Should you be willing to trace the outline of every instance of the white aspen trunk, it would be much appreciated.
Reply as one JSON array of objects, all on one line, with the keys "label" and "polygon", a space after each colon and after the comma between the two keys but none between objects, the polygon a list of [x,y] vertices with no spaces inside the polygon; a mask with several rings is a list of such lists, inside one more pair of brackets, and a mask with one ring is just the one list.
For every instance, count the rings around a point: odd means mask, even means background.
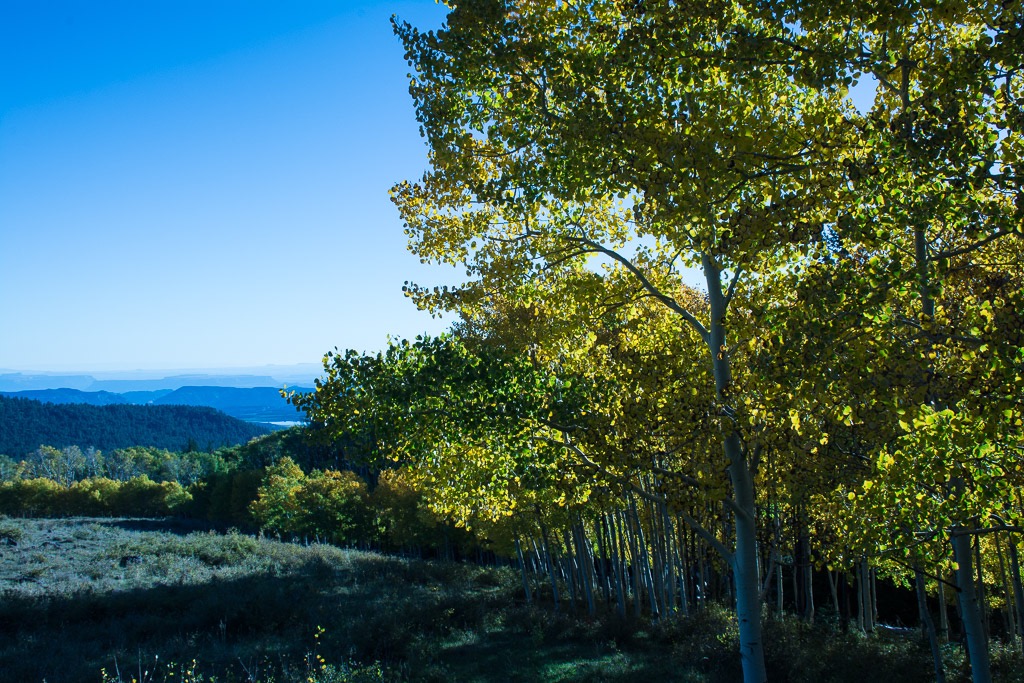
[{"label": "white aspen trunk", "polygon": [[680,596],[680,603],[683,616],[689,616],[689,599],[688,580],[689,574],[684,531],[685,525],[677,522],[675,526],[677,534],[676,544],[678,559],[678,566],[677,573],[679,578]]},{"label": "white aspen trunk", "polygon": [[593,575],[594,567],[593,556],[587,543],[582,521],[573,526],[573,534],[577,552],[579,572],[579,579],[587,609],[588,615],[595,616],[595,603],[593,593]]},{"label": "white aspen trunk", "polygon": [[665,575],[664,533],[660,521],[661,517],[659,507],[649,501],[645,505],[648,512],[651,525],[648,532],[652,583],[657,604],[658,614],[662,616],[667,614]]},{"label": "white aspen trunk", "polygon": [[579,600],[577,580],[578,576],[578,567],[569,530],[563,530],[562,534],[562,538],[565,548],[563,561],[565,566],[563,572],[569,596],[568,599],[572,613],[576,612],[578,600]]},{"label": "white aspen trunk", "polygon": [[858,624],[862,631],[866,633],[871,633],[874,629],[874,613],[872,593],[872,573],[865,558],[859,562],[858,569]]},{"label": "white aspen trunk", "polygon": [[[760,583],[757,566],[756,504],[753,474],[747,461],[737,429],[727,421],[722,426],[728,429],[723,442],[723,450],[733,490],[734,518],[736,545],[732,560],[736,597],[736,613],[739,630],[740,652],[744,683],[763,683],[767,681],[761,623]],[[731,400],[732,380],[725,326],[727,303],[723,294],[720,268],[711,255],[705,252],[702,256],[702,266],[707,286],[710,317],[708,332],[708,346],[713,366],[717,397],[719,404],[726,408]]]},{"label": "white aspen trunk", "polygon": [[978,603],[981,614],[984,638],[986,643],[988,642],[990,633],[989,624],[989,614],[985,587],[983,577],[983,569],[982,560],[980,552],[980,537],[975,536],[972,543],[975,556],[976,580],[976,587]]},{"label": "white aspen trunk", "polygon": [[628,539],[631,567],[631,574],[633,594],[633,610],[635,618],[640,618],[642,614],[642,587],[641,589],[642,578],[639,553],[636,534],[632,528],[628,514],[624,510],[622,524]]},{"label": "white aspen trunk", "polygon": [[662,519],[664,546],[664,560],[667,572],[666,583],[666,607],[670,613],[676,609],[675,585],[676,581],[675,562],[675,550],[673,541],[674,531],[667,507],[664,503],[659,503],[659,509]]},{"label": "white aspen trunk", "polygon": [[550,579],[553,595],[554,609],[556,613],[560,611],[559,593],[557,583],[554,561],[552,557],[550,543],[546,525],[541,519],[542,542],[545,559]]},{"label": "white aspen trunk", "polygon": [[620,619],[625,619],[626,615],[625,592],[626,591],[623,572],[622,546],[620,542],[620,537],[616,530],[615,517],[611,516],[610,520],[607,521],[610,533],[610,540],[612,548],[612,576],[615,586],[617,613]]},{"label": "white aspen trunk", "polygon": [[954,559],[957,565],[956,571],[960,609],[970,663],[973,683],[991,683],[990,663],[987,641],[985,637],[980,606],[975,588],[975,578],[973,568],[973,556],[970,536],[966,529],[957,526],[953,531],[952,543],[954,552]]},{"label": "white aspen trunk", "polygon": [[642,528],[642,524],[635,501],[634,497],[630,495],[630,506],[636,530],[636,540],[641,568],[641,579],[648,598],[649,606],[652,617],[656,620],[660,617],[658,603],[651,568],[651,560],[647,545],[646,538]]}]

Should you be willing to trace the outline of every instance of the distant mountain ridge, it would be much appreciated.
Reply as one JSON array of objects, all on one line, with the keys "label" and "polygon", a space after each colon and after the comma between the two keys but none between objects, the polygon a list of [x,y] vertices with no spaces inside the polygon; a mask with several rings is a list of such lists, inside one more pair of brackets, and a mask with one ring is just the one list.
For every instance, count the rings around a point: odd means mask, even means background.
[{"label": "distant mountain ridge", "polygon": [[0,395],[15,398],[25,398],[53,404],[72,404],[105,405],[128,404],[143,405],[151,403],[173,392],[169,389],[150,391],[133,391],[122,393],[118,393],[107,391],[87,391],[70,388],[59,388],[57,389],[43,389],[19,391],[0,391]]},{"label": "distant mountain ridge", "polygon": [[[276,422],[299,421],[303,418],[280,394],[280,390],[275,387],[183,386],[175,389],[136,390],[120,393],[106,390],[90,391],[68,388],[15,391],[0,391],[0,396],[29,399],[58,405],[79,404],[96,406],[117,405],[170,405],[203,406],[219,410],[232,417],[251,422]],[[305,392],[311,389],[295,387],[296,391]]]},{"label": "distant mountain ridge", "polygon": [[177,451],[184,450],[191,445],[204,450],[243,443],[269,432],[267,428],[231,417],[215,409],[203,406],[167,405],[134,405],[124,404],[98,405],[44,403],[35,400],[0,396],[0,453],[16,458],[24,456],[44,444],[60,448],[74,445],[83,448],[94,447],[103,451],[134,446],[150,446]]},{"label": "distant mountain ridge", "polygon": [[29,374],[18,372],[0,372],[0,392],[16,392],[46,390],[67,388],[90,392],[108,391],[114,393],[142,391],[174,390],[187,386],[210,386],[244,388],[281,387],[288,385],[310,386],[321,371],[299,366],[293,368],[283,367],[270,368],[275,374],[183,372],[174,374],[141,376],[146,373],[97,373],[98,377],[91,374],[51,374],[47,373]]}]

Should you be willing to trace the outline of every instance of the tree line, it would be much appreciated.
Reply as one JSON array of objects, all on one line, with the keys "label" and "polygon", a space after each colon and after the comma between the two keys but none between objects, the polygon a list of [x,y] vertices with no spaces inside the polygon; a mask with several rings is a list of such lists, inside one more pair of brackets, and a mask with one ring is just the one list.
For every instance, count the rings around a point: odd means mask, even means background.
[{"label": "tree line", "polygon": [[493,559],[495,550],[486,539],[456,527],[430,509],[422,490],[403,471],[378,471],[354,465],[343,454],[344,446],[327,446],[307,429],[293,428],[252,440],[244,445],[210,451],[174,452],[156,448],[132,447],[106,453],[92,448],[42,446],[19,462],[0,455],[0,511],[2,515],[40,517],[91,516],[120,517],[177,517],[276,535],[282,538],[386,550],[418,557],[478,557],[484,551]]}]

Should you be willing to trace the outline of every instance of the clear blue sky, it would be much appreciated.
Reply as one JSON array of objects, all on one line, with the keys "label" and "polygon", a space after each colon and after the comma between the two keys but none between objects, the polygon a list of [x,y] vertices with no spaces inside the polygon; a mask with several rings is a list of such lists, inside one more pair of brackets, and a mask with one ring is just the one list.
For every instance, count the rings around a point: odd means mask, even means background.
[{"label": "clear blue sky", "polygon": [[122,0],[82,1],[4,0],[0,5],[0,369],[40,370],[226,367],[317,362],[333,346],[372,350],[383,347],[387,337],[441,331],[447,323],[431,319],[401,295],[403,281],[456,282],[460,273],[431,269],[406,252],[401,222],[386,193],[395,181],[419,176],[427,164],[407,88],[407,66],[388,20],[393,13],[423,28],[439,26],[446,10],[431,0],[318,0],[289,3],[265,0]]}]

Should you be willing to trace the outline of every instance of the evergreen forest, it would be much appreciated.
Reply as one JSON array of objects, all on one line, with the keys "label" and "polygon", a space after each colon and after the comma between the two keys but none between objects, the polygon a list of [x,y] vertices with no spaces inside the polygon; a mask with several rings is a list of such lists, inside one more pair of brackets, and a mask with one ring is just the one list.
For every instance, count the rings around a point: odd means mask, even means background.
[{"label": "evergreen forest", "polygon": [[36,400],[0,396],[0,454],[21,457],[43,445],[59,447],[73,446],[106,450],[142,446],[174,450],[207,450],[244,443],[269,431],[266,427],[245,422],[211,408],[182,405],[164,405],[160,406],[123,404],[101,405],[44,403]]}]

